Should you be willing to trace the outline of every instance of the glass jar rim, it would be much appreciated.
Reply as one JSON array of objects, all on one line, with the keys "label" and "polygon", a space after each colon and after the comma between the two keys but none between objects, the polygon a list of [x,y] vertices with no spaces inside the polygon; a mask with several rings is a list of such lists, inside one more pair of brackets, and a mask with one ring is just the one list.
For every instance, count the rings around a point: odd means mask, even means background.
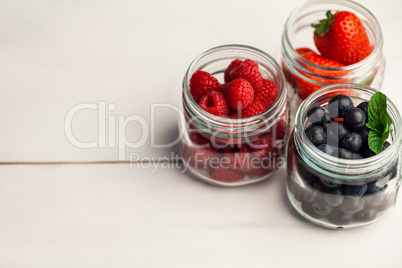
[{"label": "glass jar rim", "polygon": [[[307,66],[309,66],[326,71],[349,71],[359,69],[367,65],[371,62],[376,62],[375,60],[382,51],[383,40],[382,31],[379,23],[375,16],[366,8],[362,5],[358,3],[351,0],[310,0],[305,2],[298,5],[290,14],[287,19],[285,23],[283,37],[283,41],[289,49],[291,51],[284,51],[284,53],[290,53],[292,58],[296,58],[298,62],[301,62]],[[377,33],[374,37],[376,41],[376,45],[371,53],[367,57],[360,61],[356,63],[342,67],[327,67],[315,64],[308,61],[301,56],[291,44],[288,30],[293,23],[293,21],[300,12],[301,8],[315,4],[315,3],[320,4],[335,4],[344,5],[349,8],[357,10],[362,13],[375,28],[376,33]],[[347,75],[339,77],[348,77]]]},{"label": "glass jar rim", "polygon": [[[227,44],[225,45],[217,46],[203,52],[192,61],[186,71],[183,81],[183,92],[185,104],[187,104],[200,118],[202,120],[218,128],[229,128],[242,129],[253,126],[254,130],[256,124],[263,124],[278,110],[283,107],[287,97],[287,92],[284,75],[279,65],[274,58],[269,55],[265,52],[257,48],[251,46],[239,44]],[[278,85],[278,96],[272,105],[262,113],[251,117],[238,119],[233,119],[212,115],[200,107],[192,97],[189,88],[189,84],[192,74],[199,69],[195,70],[196,64],[201,60],[221,51],[228,51],[231,50],[235,50],[247,52],[250,52],[257,55],[273,66],[279,77],[277,85]]]},{"label": "glass jar rim", "polygon": [[[357,172],[351,172],[352,177],[342,177],[342,179],[350,180],[361,179],[361,177],[354,175],[358,174],[362,174],[362,169],[364,169],[365,173],[379,171],[378,168],[379,163],[389,164],[389,159],[397,156],[400,152],[400,148],[402,144],[402,131],[395,127],[393,131],[397,132],[393,141],[387,149],[380,153],[371,157],[360,159],[352,159],[354,160],[338,158],[325,153],[318,149],[308,138],[305,131],[299,131],[298,128],[303,129],[303,126],[307,110],[312,103],[319,97],[334,90],[339,89],[343,90],[348,89],[360,90],[373,95],[379,91],[364,85],[352,83],[339,83],[341,84],[329,85],[324,87],[314,92],[305,99],[300,106],[296,114],[295,125],[295,143],[299,139],[303,140],[303,145],[308,152],[312,159],[315,159],[314,164],[317,166],[317,162],[321,163],[318,166],[324,166],[332,172],[337,172],[348,171],[348,173],[354,170]],[[402,122],[401,116],[395,104],[387,97],[387,109],[392,119],[395,126],[400,126]]]}]

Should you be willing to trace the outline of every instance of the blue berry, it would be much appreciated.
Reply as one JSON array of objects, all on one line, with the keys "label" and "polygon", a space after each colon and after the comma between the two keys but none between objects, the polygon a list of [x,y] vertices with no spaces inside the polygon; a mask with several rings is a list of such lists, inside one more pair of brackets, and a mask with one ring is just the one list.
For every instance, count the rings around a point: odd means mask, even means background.
[{"label": "blue berry", "polygon": [[326,142],[326,134],[323,127],[316,125],[312,125],[307,128],[306,128],[305,132],[309,140],[316,146],[317,146]]},{"label": "blue berry", "polygon": [[364,209],[358,212],[354,215],[354,219],[355,219],[360,222],[368,222],[372,221],[376,218],[377,214],[377,209],[375,208],[364,208]]},{"label": "blue berry", "polygon": [[360,135],[362,139],[362,145],[360,151],[362,152],[368,148],[368,142],[369,128],[367,126],[363,126],[358,132],[359,136]]},{"label": "blue berry", "polygon": [[359,151],[362,145],[362,139],[360,135],[354,132],[348,134],[342,139],[341,143],[341,147],[345,149],[355,153]]},{"label": "blue berry", "polygon": [[322,107],[318,106],[314,106],[307,112],[308,120],[313,124],[323,124],[326,119],[326,110]]},{"label": "blue berry", "polygon": [[331,189],[331,190],[324,194],[324,201],[330,206],[335,207],[341,205],[343,201],[344,197],[343,192],[342,194],[342,189],[338,188],[334,188],[336,189]]},{"label": "blue berry", "polygon": [[368,188],[368,185],[366,184],[362,184],[364,185],[345,185],[344,187],[344,191],[345,195],[347,195],[355,197],[359,197],[363,196],[366,192]]},{"label": "blue berry", "polygon": [[353,153],[343,148],[339,148],[337,149],[336,149],[332,155],[339,158],[346,159],[354,159],[354,157]]},{"label": "blue berry", "polygon": [[342,211],[343,210],[335,209],[331,214],[327,216],[328,221],[329,221],[334,224],[341,226],[350,224],[353,220],[353,215],[351,214],[346,214]]},{"label": "blue berry", "polygon": [[352,101],[349,97],[345,95],[340,94],[331,98],[328,104],[328,110],[331,116],[336,117],[343,117],[349,109],[353,108],[354,106]]},{"label": "blue berry", "polygon": [[349,131],[343,123],[344,122],[334,121],[327,125],[326,132],[327,140],[327,144],[328,144],[335,147],[339,147],[340,141],[349,133],[351,133]]},{"label": "blue berry", "polygon": [[342,211],[346,214],[353,214],[363,209],[365,204],[365,199],[357,197],[347,196],[345,196],[343,201],[341,205],[339,206]]},{"label": "blue berry", "polygon": [[330,214],[333,210],[333,207],[330,206],[321,200],[316,200],[311,204],[312,208],[315,213],[322,216],[326,216]]},{"label": "blue berry", "polygon": [[366,115],[363,111],[358,108],[352,108],[348,110],[344,116],[344,122],[350,131],[357,131],[361,129],[367,123],[367,119]]},{"label": "blue berry", "polygon": [[367,102],[362,102],[356,107],[362,110],[366,115],[366,118],[368,118],[368,104],[370,104],[366,101]]},{"label": "blue berry", "polygon": [[327,154],[332,155],[333,153],[336,149],[336,147],[326,144],[322,144],[318,146],[318,149]]}]

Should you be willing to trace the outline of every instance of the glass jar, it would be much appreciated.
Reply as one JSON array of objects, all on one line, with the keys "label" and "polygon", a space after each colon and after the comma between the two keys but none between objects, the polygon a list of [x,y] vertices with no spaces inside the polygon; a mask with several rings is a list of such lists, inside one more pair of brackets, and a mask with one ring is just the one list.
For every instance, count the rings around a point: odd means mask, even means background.
[{"label": "glass jar", "polygon": [[402,156],[401,147],[402,138],[401,123],[401,117],[395,105],[388,99],[387,103],[387,111],[392,120],[391,133],[388,141],[392,144],[382,152],[372,157],[361,159],[342,159],[326,154],[313,145],[307,137],[304,130],[307,126],[307,112],[311,107],[318,106],[326,107],[331,97],[338,94],[348,95],[356,105],[364,101],[368,101],[377,91],[364,85],[356,84],[338,84],[325,87],[311,94],[300,106],[296,115],[296,125],[290,139],[288,147],[288,158],[287,195],[293,206],[302,216],[319,225],[330,228],[346,228],[364,225],[376,221],[384,215],[394,206],[401,179],[401,160]]},{"label": "glass jar", "polygon": [[[181,137],[180,150],[185,168],[192,172],[195,176],[209,183],[222,186],[239,186],[257,182],[266,179],[274,174],[277,169],[287,164],[283,157],[288,134],[288,114],[287,93],[281,68],[274,59],[261,50],[243,45],[225,45],[208,50],[197,57],[190,65],[185,74],[183,82],[183,108],[184,116],[179,124]],[[224,71],[234,59],[250,59],[257,62],[263,78],[269,79],[275,83],[277,89],[275,102],[261,114],[248,118],[232,119],[215,116],[205,111],[195,102],[190,93],[189,86],[190,79],[193,73],[199,70],[205,71],[217,78],[220,83],[224,83]]]},{"label": "glass jar", "polygon": [[[383,82],[383,73],[385,69],[385,61],[382,53],[383,39],[381,29],[379,23],[372,13],[364,7],[359,4],[352,1],[340,0],[312,0],[304,3],[292,11],[285,24],[282,37],[281,52],[281,62],[288,85],[292,106],[297,108],[304,99],[313,92],[324,86],[331,84],[344,83],[356,83],[366,85],[380,90]],[[370,55],[358,63],[338,68],[325,67],[311,63],[302,57],[296,50],[298,48],[309,48],[316,51],[314,41],[314,29],[311,24],[316,23],[325,18],[327,10],[335,11],[348,11],[352,12],[359,17],[365,28],[371,44],[374,48]]]}]

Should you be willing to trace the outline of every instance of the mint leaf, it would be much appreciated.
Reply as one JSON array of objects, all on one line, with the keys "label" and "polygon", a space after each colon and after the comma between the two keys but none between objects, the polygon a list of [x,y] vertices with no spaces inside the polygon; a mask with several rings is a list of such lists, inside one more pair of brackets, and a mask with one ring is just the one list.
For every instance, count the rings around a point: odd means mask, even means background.
[{"label": "mint leaf", "polygon": [[379,122],[373,121],[366,124],[366,126],[370,129],[379,133],[380,133],[382,128],[383,128],[383,126],[382,122]]},{"label": "mint leaf", "polygon": [[384,112],[387,113],[386,110],[387,105],[386,104],[386,97],[383,93],[379,92],[372,96],[369,102],[368,109],[368,113],[369,117],[368,122],[377,121],[382,122],[382,117],[384,116]]},{"label": "mint leaf", "polygon": [[389,116],[387,112],[387,98],[383,93],[379,92],[372,96],[369,102],[368,107],[368,122],[366,125],[370,130],[368,140],[369,148],[377,154],[381,152],[382,147],[385,141],[387,140],[391,130],[392,119]]},{"label": "mint leaf", "polygon": [[369,131],[369,140],[368,138],[369,147],[371,150],[377,154],[381,151],[383,144],[387,138],[387,136],[384,140],[384,136],[374,131]]}]

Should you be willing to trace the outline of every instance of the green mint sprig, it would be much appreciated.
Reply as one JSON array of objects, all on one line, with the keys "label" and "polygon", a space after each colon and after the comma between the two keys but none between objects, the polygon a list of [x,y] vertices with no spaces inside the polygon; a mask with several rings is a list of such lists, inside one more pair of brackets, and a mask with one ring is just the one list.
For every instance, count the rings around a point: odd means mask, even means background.
[{"label": "green mint sprig", "polygon": [[372,96],[369,102],[368,107],[368,122],[366,125],[370,130],[368,140],[369,148],[377,154],[381,152],[382,147],[384,143],[387,139],[391,131],[390,126],[391,128],[392,121],[387,112],[387,97],[383,93],[379,92]]}]

